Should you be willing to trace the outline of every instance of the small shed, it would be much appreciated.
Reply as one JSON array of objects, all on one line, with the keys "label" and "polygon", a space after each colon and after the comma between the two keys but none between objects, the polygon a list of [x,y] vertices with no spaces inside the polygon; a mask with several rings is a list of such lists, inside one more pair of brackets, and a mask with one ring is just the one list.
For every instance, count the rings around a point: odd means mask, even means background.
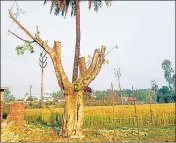
[{"label": "small shed", "polygon": [[4,91],[10,88],[6,87],[0,87],[0,91],[1,101],[4,101]]},{"label": "small shed", "polygon": [[134,96],[130,96],[132,97],[128,97],[128,101],[136,101],[136,97]]}]

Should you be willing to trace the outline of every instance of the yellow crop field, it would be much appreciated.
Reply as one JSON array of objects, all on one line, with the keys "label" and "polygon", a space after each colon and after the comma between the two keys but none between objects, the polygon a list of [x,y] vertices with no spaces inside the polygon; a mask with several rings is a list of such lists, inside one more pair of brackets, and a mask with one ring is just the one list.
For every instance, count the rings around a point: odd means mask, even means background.
[{"label": "yellow crop field", "polygon": [[[84,127],[87,128],[104,128],[109,129],[113,127],[112,120],[113,122],[113,107],[111,106],[96,106],[92,107],[85,107],[84,110]],[[44,109],[26,109],[25,112],[25,120],[28,121],[37,121],[47,123],[52,123],[61,122],[63,112],[63,108],[46,108]],[[154,125],[173,125],[175,120],[175,105],[173,104],[152,104],[152,117]],[[133,105],[118,105],[120,106],[115,106],[115,110],[116,126],[121,126],[119,125],[125,126],[129,126],[137,124],[135,118],[132,118],[135,116],[134,107]],[[139,125],[150,125],[151,121],[150,106],[149,104],[145,104],[141,105],[136,105],[138,119]]]}]

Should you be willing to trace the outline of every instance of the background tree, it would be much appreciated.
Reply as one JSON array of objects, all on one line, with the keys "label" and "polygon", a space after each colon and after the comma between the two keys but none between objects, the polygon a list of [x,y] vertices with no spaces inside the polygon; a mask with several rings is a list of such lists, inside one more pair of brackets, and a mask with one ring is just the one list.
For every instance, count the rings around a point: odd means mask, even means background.
[{"label": "background tree", "polygon": [[159,103],[169,103],[174,101],[171,95],[171,91],[170,90],[167,86],[164,86],[158,90],[157,95],[156,101]]},{"label": "background tree", "polygon": [[164,71],[164,77],[165,79],[168,83],[169,88],[172,94],[174,87],[175,89],[175,74],[173,68],[171,66],[171,62],[170,61],[166,59],[166,61],[165,59],[162,63],[162,67]]},{"label": "background tree", "polygon": [[56,91],[58,92],[54,92],[53,91],[52,96],[55,102],[56,99],[57,101],[60,96],[64,96],[63,95],[62,91]]},{"label": "background tree", "polygon": [[4,101],[7,102],[15,101],[15,98],[9,89],[7,89],[6,91],[5,89],[4,96]]},{"label": "background tree", "polygon": [[95,91],[96,99],[96,100],[100,100],[105,94],[105,91]]}]

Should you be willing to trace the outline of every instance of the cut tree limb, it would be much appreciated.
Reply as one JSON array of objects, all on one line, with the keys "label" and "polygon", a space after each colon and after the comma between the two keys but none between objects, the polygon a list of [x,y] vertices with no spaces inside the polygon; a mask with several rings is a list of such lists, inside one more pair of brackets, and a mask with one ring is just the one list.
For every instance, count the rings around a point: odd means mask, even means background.
[{"label": "cut tree limb", "polygon": [[94,52],[93,58],[91,63],[87,71],[87,75],[91,74],[94,70],[96,66],[100,52],[99,48],[98,50],[97,48]]},{"label": "cut tree limb", "polygon": [[53,62],[54,67],[55,69],[56,75],[59,85],[62,89],[63,90],[69,85],[67,84],[71,84],[70,83],[67,76],[66,75],[63,68],[61,61],[61,43],[58,41],[54,41],[54,48],[53,48],[51,53],[50,55]]},{"label": "cut tree limb", "polygon": [[91,81],[93,81],[100,71],[104,60],[104,58],[106,47],[104,46],[102,46],[101,51],[98,62],[96,65],[96,66],[93,72],[89,75],[88,74],[87,80],[88,78],[87,84],[90,84]]},{"label": "cut tree limb", "polygon": [[87,67],[86,66],[85,57],[81,57],[79,61],[79,65],[80,73],[81,77],[87,76],[86,75]]},{"label": "cut tree limb", "polygon": [[49,54],[51,51],[51,49],[46,42],[42,41],[39,36],[35,35],[37,36],[35,37],[22,25],[20,23],[13,15],[10,10],[9,12],[10,18],[12,18],[17,25],[32,39],[35,40],[33,41],[37,43]]},{"label": "cut tree limb", "polygon": [[86,75],[87,76],[83,75],[85,76],[79,78],[75,83],[77,83],[81,84],[82,89],[83,88],[88,86],[92,80],[94,80],[96,76],[97,76],[100,71],[101,68],[104,61],[104,57],[106,48],[105,46],[102,46],[101,51],[100,53],[100,50],[95,50],[94,53],[94,57],[91,64],[92,66],[89,67],[89,71],[91,68],[91,72],[92,73],[88,72],[88,68],[86,72],[85,71]]}]

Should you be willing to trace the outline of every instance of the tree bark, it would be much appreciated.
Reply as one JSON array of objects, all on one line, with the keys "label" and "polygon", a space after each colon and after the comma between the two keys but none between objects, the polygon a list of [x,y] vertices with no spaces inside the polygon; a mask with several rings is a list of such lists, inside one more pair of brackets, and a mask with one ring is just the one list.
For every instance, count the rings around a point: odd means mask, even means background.
[{"label": "tree bark", "polygon": [[60,135],[64,137],[79,138],[84,137],[82,133],[83,129],[83,94],[84,92],[82,91],[74,92],[74,88],[72,84],[70,87],[68,87],[64,94],[65,98],[65,105],[64,114],[62,122],[62,127],[60,131]]},{"label": "tree bark", "polygon": [[75,51],[74,64],[73,69],[72,82],[76,81],[78,77],[78,69],[79,63],[80,49],[80,0],[76,0],[76,42]]}]

